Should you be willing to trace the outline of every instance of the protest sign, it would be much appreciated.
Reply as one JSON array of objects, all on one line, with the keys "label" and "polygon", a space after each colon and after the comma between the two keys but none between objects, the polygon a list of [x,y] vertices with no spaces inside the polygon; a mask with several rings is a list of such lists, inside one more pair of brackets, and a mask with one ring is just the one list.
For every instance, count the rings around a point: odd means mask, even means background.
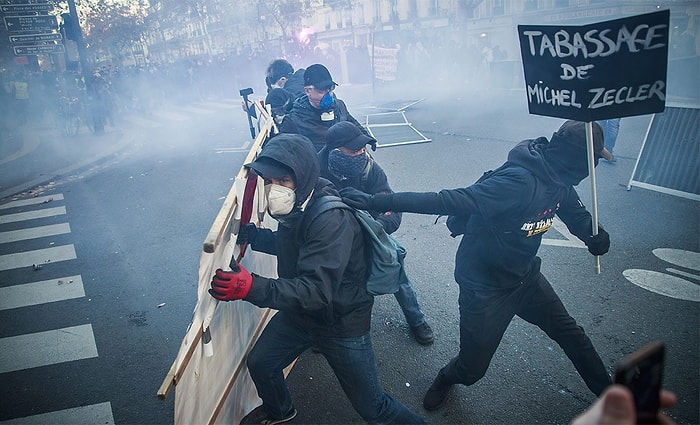
[{"label": "protest sign", "polygon": [[665,10],[657,12],[581,26],[519,25],[518,29],[529,110],[532,114],[564,118],[587,122],[610,118],[648,114],[663,111],[665,106],[670,11]]}]

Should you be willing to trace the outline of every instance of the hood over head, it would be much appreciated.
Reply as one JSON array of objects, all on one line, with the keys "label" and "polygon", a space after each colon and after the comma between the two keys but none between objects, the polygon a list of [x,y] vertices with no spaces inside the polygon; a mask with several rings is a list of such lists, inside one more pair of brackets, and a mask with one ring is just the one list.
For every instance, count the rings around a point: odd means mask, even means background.
[{"label": "hood over head", "polygon": [[282,133],[267,141],[262,150],[255,161],[245,166],[264,173],[270,170],[270,164],[278,164],[277,168],[284,167],[292,171],[296,185],[296,208],[305,202],[317,183],[320,173],[320,167],[317,153],[310,140],[305,136],[289,133]]},{"label": "hood over head", "polygon": [[[586,133],[586,123],[577,121],[568,120],[553,134],[549,143],[544,151],[544,155],[547,161],[556,172],[564,183],[575,185],[588,176],[589,172],[588,167]],[[593,141],[596,166],[600,157],[610,159],[610,153],[604,148],[602,127],[594,121],[592,125]]]}]

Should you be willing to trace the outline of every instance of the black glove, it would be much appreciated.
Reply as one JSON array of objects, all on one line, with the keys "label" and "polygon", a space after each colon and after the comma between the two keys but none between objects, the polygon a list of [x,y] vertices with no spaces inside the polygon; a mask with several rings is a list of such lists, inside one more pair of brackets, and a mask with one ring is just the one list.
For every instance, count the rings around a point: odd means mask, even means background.
[{"label": "black glove", "polygon": [[258,230],[257,226],[253,223],[247,223],[247,224],[240,226],[236,241],[237,245],[249,244],[253,244],[258,234]]},{"label": "black glove", "polygon": [[608,233],[601,227],[599,227],[597,235],[589,237],[586,244],[590,253],[597,256],[603,255],[609,251],[610,243],[610,238]]},{"label": "black glove", "polygon": [[371,206],[374,195],[368,194],[352,187],[348,187],[340,190],[341,197],[346,204],[356,209],[365,210],[372,210]]}]

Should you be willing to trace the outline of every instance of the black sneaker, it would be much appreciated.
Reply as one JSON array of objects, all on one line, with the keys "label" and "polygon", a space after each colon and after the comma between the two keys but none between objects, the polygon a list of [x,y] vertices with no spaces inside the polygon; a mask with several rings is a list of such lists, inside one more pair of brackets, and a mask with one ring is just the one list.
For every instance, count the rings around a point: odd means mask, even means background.
[{"label": "black sneaker", "polygon": [[430,326],[427,323],[427,322],[415,327],[411,327],[411,332],[414,337],[419,344],[424,345],[431,345],[434,341],[434,335],[432,330]]},{"label": "black sneaker", "polygon": [[244,417],[240,423],[242,425],[254,424],[261,425],[272,425],[285,423],[292,420],[297,414],[297,410],[294,408],[291,409],[289,413],[282,418],[278,419],[270,418],[266,411],[264,410],[262,405],[254,409],[247,415]]},{"label": "black sneaker", "polygon": [[442,374],[439,372],[424,397],[423,406],[426,410],[431,411],[439,409],[447,400],[452,385],[443,383]]}]

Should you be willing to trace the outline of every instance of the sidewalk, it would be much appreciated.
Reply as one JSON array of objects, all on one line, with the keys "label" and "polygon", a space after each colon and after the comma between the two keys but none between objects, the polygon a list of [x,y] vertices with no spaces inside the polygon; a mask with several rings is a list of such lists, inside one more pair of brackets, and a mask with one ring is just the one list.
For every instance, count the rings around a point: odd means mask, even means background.
[{"label": "sidewalk", "polygon": [[0,143],[0,203],[4,199],[78,170],[116,153],[123,148],[123,132],[120,128],[107,127],[103,135],[94,135],[83,126],[77,136],[70,137],[62,136],[59,131],[48,124],[38,124],[25,126],[12,134],[3,134]]}]

